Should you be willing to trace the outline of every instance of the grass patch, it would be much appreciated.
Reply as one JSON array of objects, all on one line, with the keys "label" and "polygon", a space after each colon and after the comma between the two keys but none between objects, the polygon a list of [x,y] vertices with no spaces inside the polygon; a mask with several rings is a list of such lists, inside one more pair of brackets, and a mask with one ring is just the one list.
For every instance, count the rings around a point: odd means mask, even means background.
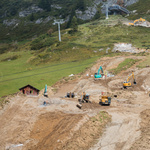
[{"label": "grass patch", "polygon": [[21,55],[15,55],[11,56],[1,60],[2,61],[9,61],[18,59],[20,56]]},{"label": "grass patch", "polygon": [[[94,62],[95,62],[98,57],[95,57],[88,59],[77,61],[72,62],[56,63],[52,63],[45,65],[45,64],[37,66],[35,65],[31,65],[27,63],[28,57],[32,56],[29,50],[28,52],[27,52],[20,52],[20,55],[25,57],[22,57],[15,60],[11,61],[0,62],[0,69],[1,67],[0,74],[0,96],[2,96],[17,92],[19,88],[24,86],[28,84],[30,84],[41,90],[42,89],[44,88],[45,84],[49,85],[50,86],[52,85],[64,77],[66,77],[71,74],[77,74],[82,72]],[[4,57],[8,58],[9,53]],[[2,55],[0,58],[1,59]]]},{"label": "grass patch", "polygon": [[109,70],[110,72],[116,75],[117,74],[124,70],[124,71],[131,67],[132,66],[137,62],[140,60],[138,59],[132,59],[128,58],[126,59],[121,63],[119,64],[117,68]]},{"label": "grass patch", "polygon": [[138,65],[136,66],[140,68],[150,67],[150,55],[148,55],[145,61],[143,61]]}]

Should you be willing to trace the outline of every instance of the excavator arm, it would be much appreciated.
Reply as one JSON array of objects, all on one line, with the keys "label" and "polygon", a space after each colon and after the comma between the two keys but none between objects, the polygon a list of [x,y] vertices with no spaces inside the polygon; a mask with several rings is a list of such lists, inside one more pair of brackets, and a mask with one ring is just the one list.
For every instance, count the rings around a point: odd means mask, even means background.
[{"label": "excavator arm", "polygon": [[103,74],[103,70],[101,65],[99,69],[98,70],[98,74],[97,72],[98,76],[100,74],[100,70]]},{"label": "excavator arm", "polygon": [[135,80],[133,71],[132,74],[127,78],[127,82],[129,82],[129,80],[132,76],[134,81]]},{"label": "excavator arm", "polygon": [[126,81],[126,82],[123,83],[123,86],[124,88],[129,87],[131,86],[131,82],[129,82],[129,79],[132,77],[134,81],[133,82],[135,85],[136,83],[134,76],[134,73],[132,72],[133,73],[129,76],[128,77]]},{"label": "excavator arm", "polygon": [[129,82],[129,80],[132,76],[132,74],[129,76],[128,77],[126,81]]},{"label": "excavator arm", "polygon": [[[104,73],[101,65],[100,68],[99,67],[97,74],[96,72],[94,76],[96,77],[94,78],[102,78],[102,77]],[[101,74],[100,72],[101,70]]]}]

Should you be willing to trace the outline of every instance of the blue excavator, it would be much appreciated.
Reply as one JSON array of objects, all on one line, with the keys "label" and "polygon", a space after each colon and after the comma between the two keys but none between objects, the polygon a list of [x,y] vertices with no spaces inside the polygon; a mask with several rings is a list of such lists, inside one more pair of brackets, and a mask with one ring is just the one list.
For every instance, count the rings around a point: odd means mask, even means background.
[{"label": "blue excavator", "polygon": [[[102,78],[104,74],[102,67],[101,65],[100,68],[99,68],[97,73],[95,73],[94,77],[97,79]],[[101,74],[100,72],[101,70]]]}]

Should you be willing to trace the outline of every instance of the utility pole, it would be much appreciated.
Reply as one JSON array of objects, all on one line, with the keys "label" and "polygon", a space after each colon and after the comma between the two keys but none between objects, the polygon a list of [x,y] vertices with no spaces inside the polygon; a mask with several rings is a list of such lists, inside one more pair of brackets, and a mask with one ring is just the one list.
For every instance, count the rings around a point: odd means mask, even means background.
[{"label": "utility pole", "polygon": [[61,37],[60,28],[60,24],[63,24],[64,23],[63,19],[58,19],[54,20],[53,26],[54,25],[58,24],[58,28],[59,38],[60,43],[61,41]]},{"label": "utility pole", "polygon": [[102,0],[102,1],[106,8],[106,19],[108,19],[108,4],[107,0]]}]

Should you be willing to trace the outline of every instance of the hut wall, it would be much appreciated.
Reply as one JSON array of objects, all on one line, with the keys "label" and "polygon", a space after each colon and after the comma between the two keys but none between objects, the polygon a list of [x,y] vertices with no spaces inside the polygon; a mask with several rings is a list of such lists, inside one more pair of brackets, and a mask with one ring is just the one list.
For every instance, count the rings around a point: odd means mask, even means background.
[{"label": "hut wall", "polygon": [[25,88],[20,90],[23,94],[30,95],[38,95],[38,91],[28,86],[29,87],[25,87]]}]

